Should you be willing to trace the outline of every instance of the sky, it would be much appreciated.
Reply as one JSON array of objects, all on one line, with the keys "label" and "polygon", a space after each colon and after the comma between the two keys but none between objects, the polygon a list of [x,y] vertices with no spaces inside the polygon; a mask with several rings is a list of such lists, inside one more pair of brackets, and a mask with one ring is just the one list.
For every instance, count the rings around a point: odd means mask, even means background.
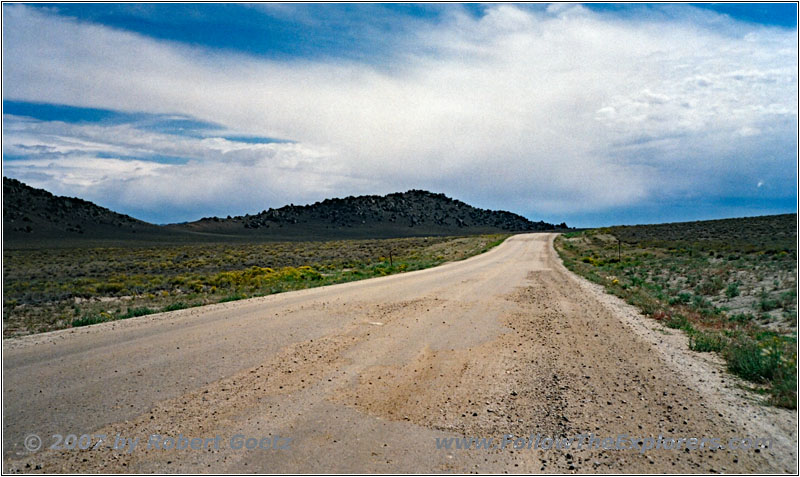
[{"label": "sky", "polygon": [[445,194],[481,208],[509,210],[530,218],[582,227],[746,216],[797,212],[798,47],[796,4],[141,4],[6,4],[2,5],[3,174],[59,195],[76,196],[153,223],[184,222],[207,216],[242,215],[288,204],[305,204],[328,198],[424,189]]}]

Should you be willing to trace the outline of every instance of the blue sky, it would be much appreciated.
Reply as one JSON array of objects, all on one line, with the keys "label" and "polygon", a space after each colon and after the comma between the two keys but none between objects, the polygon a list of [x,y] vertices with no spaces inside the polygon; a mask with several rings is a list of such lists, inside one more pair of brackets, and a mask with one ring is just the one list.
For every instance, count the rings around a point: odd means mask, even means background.
[{"label": "blue sky", "polygon": [[158,223],[193,220],[203,216],[251,213],[289,203],[309,203],[329,197],[394,192],[418,187],[444,193],[480,207],[512,210],[535,220],[563,221],[579,226],[690,220],[797,211],[797,47],[796,4],[739,4],[3,4],[3,174],[59,194],[83,197],[115,210]]}]

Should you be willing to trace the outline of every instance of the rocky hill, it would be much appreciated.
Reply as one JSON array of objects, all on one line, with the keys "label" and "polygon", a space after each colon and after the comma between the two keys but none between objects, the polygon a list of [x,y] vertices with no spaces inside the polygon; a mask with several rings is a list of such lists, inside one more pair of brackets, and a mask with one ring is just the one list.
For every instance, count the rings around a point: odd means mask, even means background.
[{"label": "rocky hill", "polygon": [[186,224],[176,224],[170,227],[199,232],[228,234],[242,232],[261,235],[280,235],[302,233],[310,237],[335,235],[345,237],[367,236],[372,237],[390,237],[420,235],[447,235],[477,233],[542,231],[566,228],[566,224],[555,225],[541,221],[533,222],[519,215],[505,211],[494,211],[476,208],[458,200],[451,199],[444,195],[421,190],[411,190],[403,193],[395,193],[384,196],[375,195],[329,199],[309,205],[301,206],[290,205],[275,209],[265,210],[258,214],[224,218],[210,217]]},{"label": "rocky hill", "polygon": [[567,227],[563,223],[559,227],[543,222],[534,222],[511,212],[479,209],[440,194],[417,190],[380,196],[366,196],[331,199],[304,206],[291,205],[264,211],[258,214],[224,218],[210,217],[193,222],[160,226],[141,221],[78,198],[56,196],[47,191],[31,187],[17,180],[3,177],[3,221],[4,247],[28,247],[71,244],[77,241],[114,242],[143,241],[170,242],[236,240],[320,240],[354,238],[381,238],[444,235],[462,235],[503,232],[543,231]]},{"label": "rocky hill", "polygon": [[56,196],[45,190],[31,187],[17,180],[3,177],[3,230],[5,244],[13,244],[49,239],[58,240],[66,240],[90,238],[97,239],[116,239],[137,238],[136,233],[147,237],[160,236],[171,233],[162,228],[110,210],[79,198]]}]

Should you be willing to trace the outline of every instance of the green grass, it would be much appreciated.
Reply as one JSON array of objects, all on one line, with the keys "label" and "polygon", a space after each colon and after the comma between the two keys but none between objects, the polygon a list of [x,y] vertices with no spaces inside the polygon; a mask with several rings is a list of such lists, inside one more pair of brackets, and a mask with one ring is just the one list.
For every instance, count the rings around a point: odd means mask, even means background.
[{"label": "green grass", "polygon": [[163,307],[161,311],[165,312],[174,311],[191,307],[192,306],[198,306],[196,305],[191,305],[181,302],[176,302],[170,304]]},{"label": "green grass", "polygon": [[145,307],[140,307],[136,308],[130,308],[127,312],[123,314],[118,317],[119,319],[123,319],[141,316],[157,313],[159,311],[157,310]]},{"label": "green grass", "polygon": [[[163,312],[174,311],[187,308],[194,306],[199,306],[199,304],[194,304],[190,305],[182,302],[174,302],[160,309],[154,309],[146,307],[130,308],[124,313],[118,314],[113,314],[104,313],[93,315],[86,315],[80,318],[74,319],[71,323],[72,327],[86,326],[99,323],[136,317]],[[232,301],[223,299],[219,301]]]},{"label": "green grass", "polygon": [[86,326],[90,325],[104,322],[111,321],[111,319],[100,315],[95,315],[93,316],[87,316],[80,318],[75,319],[71,322],[72,327],[77,327]]},{"label": "green grass", "polygon": [[700,352],[721,352],[727,348],[727,338],[722,334],[718,332],[710,332],[693,330],[693,331],[688,333],[689,339],[689,345],[690,349]]},{"label": "green grass", "polygon": [[235,294],[234,295],[230,295],[223,298],[218,301],[218,303],[222,303],[241,300],[247,298],[247,295]]},{"label": "green grass", "polygon": [[[789,215],[653,226],[615,227],[563,234],[556,241],[556,248],[564,263],[570,270],[604,286],[607,291],[622,298],[669,328],[681,330],[687,334],[690,348],[697,352],[718,352],[726,361],[730,372],[757,384],[772,404],[795,409],[797,404],[796,388],[797,284],[796,216]],[[622,241],[618,257],[618,240]]]},{"label": "green grass", "polygon": [[758,305],[760,310],[766,312],[779,308],[780,308],[781,304],[779,299],[773,298],[768,294],[766,290],[762,288],[761,294],[759,296],[759,300]]},{"label": "green grass", "polygon": [[733,342],[723,350],[729,371],[736,375],[756,383],[769,384],[770,402],[780,407],[796,408],[796,390],[797,386],[796,377],[796,365],[797,355],[790,350],[795,347],[793,342],[786,343],[784,337],[772,336],[765,339],[757,340],[747,337],[741,338]]},{"label": "green grass", "polygon": [[493,248],[499,245],[504,241],[506,237],[502,237],[504,238],[499,238],[499,239],[489,243],[482,249],[480,253],[484,253]]},{"label": "green grass", "polygon": [[755,316],[749,313],[737,313],[739,314],[729,315],[728,320],[736,323],[745,324],[749,323],[755,320]]},{"label": "green grass", "polygon": [[727,285],[726,291],[726,295],[728,298],[732,298],[736,297],[740,295],[739,284],[738,282],[732,282]]},{"label": "green grass", "polygon": [[764,353],[764,348],[757,342],[753,340],[743,340],[730,345],[726,351],[726,356],[729,370],[736,375],[757,383],[765,383],[777,376],[779,367],[779,360],[778,356],[769,356]]}]

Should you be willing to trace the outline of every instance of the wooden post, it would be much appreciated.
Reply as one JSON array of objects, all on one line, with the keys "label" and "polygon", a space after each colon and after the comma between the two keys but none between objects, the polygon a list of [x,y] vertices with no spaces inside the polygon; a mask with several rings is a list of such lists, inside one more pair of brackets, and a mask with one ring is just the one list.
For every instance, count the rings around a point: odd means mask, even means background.
[{"label": "wooden post", "polygon": [[621,263],[621,242],[619,238],[618,239],[618,262]]},{"label": "wooden post", "polygon": [[390,263],[390,267],[393,267],[393,264],[392,251],[389,252]]}]

